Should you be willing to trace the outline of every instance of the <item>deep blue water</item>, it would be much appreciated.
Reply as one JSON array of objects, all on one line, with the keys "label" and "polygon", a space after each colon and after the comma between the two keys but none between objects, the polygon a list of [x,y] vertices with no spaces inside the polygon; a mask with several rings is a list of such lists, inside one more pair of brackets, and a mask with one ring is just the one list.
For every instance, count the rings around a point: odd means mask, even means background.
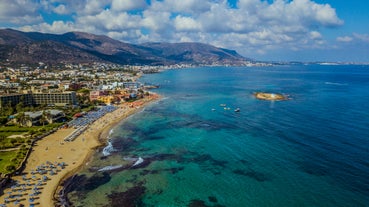
[{"label": "deep blue water", "polygon": [[[109,157],[102,158],[102,152],[97,152],[94,159],[81,174],[83,178],[79,186],[69,196],[76,206],[124,206],[120,203],[133,204],[137,206],[225,206],[229,207],[248,206],[369,206],[369,98],[369,66],[293,66],[240,68],[224,67],[171,70],[156,74],[145,75],[140,81],[160,85],[156,92],[163,95],[163,99],[121,123],[110,136],[115,150]],[[95,170],[110,165],[128,164],[127,157],[134,158],[142,157],[145,161],[144,165],[123,170],[99,172]],[[257,100],[251,94],[260,91],[289,94],[291,100],[274,102]],[[219,104],[226,104],[227,111]],[[234,108],[240,108],[240,112],[234,112]]]}]

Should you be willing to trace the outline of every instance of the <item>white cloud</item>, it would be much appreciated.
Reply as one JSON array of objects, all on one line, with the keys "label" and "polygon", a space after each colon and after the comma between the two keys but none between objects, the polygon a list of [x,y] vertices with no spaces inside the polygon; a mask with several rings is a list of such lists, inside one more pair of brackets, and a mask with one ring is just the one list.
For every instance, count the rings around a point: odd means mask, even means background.
[{"label": "white cloud", "polygon": [[93,15],[97,14],[104,10],[105,8],[106,7],[110,5],[112,0],[40,0],[40,4],[45,12],[55,11],[53,11],[61,5],[64,5],[65,9],[66,12],[63,14],[75,14],[76,16]]},{"label": "white cloud", "polygon": [[338,37],[335,39],[339,42],[349,42],[353,41],[353,38],[348,36],[344,36],[342,37]]},{"label": "white cloud", "polygon": [[65,5],[61,4],[60,5],[54,8],[53,11],[58,14],[68,14],[69,12]]},{"label": "white cloud", "polygon": [[363,42],[369,43],[369,34],[362,34],[354,33],[353,36],[357,39]]},{"label": "white cloud", "polygon": [[112,10],[121,11],[127,11],[131,10],[144,9],[147,5],[146,1],[144,0],[112,0],[111,8]]},{"label": "white cloud", "polygon": [[10,23],[19,25],[23,25],[37,23],[42,21],[42,17],[40,15],[37,11],[39,7],[38,3],[34,1],[22,0],[1,0],[0,3],[0,23],[4,23],[6,24]]},{"label": "white cloud", "polygon": [[310,34],[310,38],[314,40],[318,40],[322,38],[322,36],[319,32],[315,31],[311,31]]},{"label": "white cloud", "polygon": [[78,30],[72,22],[55,21],[51,24],[43,23],[37,25],[31,26],[25,26],[18,28],[21,30],[27,32],[36,32],[34,31],[41,32],[52,33],[57,34],[61,34],[66,32],[67,31],[76,31]]},{"label": "white cloud", "polygon": [[160,31],[164,31],[164,30],[172,32],[173,31],[172,24],[170,17],[171,17],[171,13],[169,12],[158,12],[147,10],[148,11],[144,11],[142,20],[141,25],[142,26],[151,30],[154,32]]},{"label": "white cloud", "polygon": [[213,3],[210,2],[212,1],[206,0],[200,0],[202,1],[196,0],[165,0],[163,1],[153,0],[150,8],[154,11],[159,11],[172,12],[179,13],[194,14],[198,14],[205,11],[209,10],[209,9]]},{"label": "white cloud", "polygon": [[140,25],[136,23],[141,21],[141,17],[136,15],[130,15],[124,12],[115,13],[110,10],[105,10],[100,13],[96,15],[92,15],[84,16],[77,18],[76,22],[78,25],[82,25],[82,27],[85,25],[90,25],[101,31],[107,32],[112,30],[115,31],[119,31],[129,29],[137,29]]},{"label": "white cloud", "polygon": [[[76,13],[81,13],[81,15],[92,15],[97,14],[104,10],[106,6],[110,4],[111,0],[77,0],[79,1],[73,0],[69,0],[74,2],[70,5],[77,4],[78,4],[78,10],[75,10]],[[69,8],[72,9],[74,9],[73,8]],[[77,7],[73,7],[75,8]]]},{"label": "white cloud", "polygon": [[201,29],[201,25],[197,21],[190,17],[186,17],[179,15],[174,20],[174,25],[177,31],[197,31]]}]

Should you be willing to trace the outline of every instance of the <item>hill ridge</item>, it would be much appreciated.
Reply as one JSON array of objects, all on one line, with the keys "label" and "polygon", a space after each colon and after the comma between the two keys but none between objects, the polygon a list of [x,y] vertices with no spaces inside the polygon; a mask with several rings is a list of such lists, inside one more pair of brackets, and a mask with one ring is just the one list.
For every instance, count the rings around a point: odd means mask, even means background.
[{"label": "hill ridge", "polygon": [[83,63],[100,61],[121,64],[158,65],[183,64],[228,64],[235,65],[243,63],[251,60],[240,55],[235,51],[230,49],[220,48],[205,43],[189,42],[172,43],[164,42],[149,42],[141,44],[132,44],[113,39],[104,35],[97,35],[85,32],[75,31],[62,34],[55,34],[35,32],[24,32],[12,29],[0,29],[0,61],[6,61],[17,63],[34,63],[43,62],[49,64],[57,64],[61,62],[68,63]]}]

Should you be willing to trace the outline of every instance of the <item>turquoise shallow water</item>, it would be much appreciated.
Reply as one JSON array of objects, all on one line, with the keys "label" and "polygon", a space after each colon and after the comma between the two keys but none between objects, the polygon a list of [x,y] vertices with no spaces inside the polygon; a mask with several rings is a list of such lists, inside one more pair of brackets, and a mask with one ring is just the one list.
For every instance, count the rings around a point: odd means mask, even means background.
[{"label": "turquoise shallow water", "polygon": [[[93,159],[79,175],[79,180],[68,197],[74,206],[259,206],[369,206],[369,111],[366,106],[369,99],[369,66],[314,66],[292,66],[249,68],[201,68],[181,70],[172,70],[144,76],[140,81],[161,85],[156,91],[166,97],[116,126],[110,136],[111,143],[114,149],[109,156],[104,156],[99,150]],[[289,94],[292,100],[276,102],[262,101],[255,99],[251,94],[256,91],[263,91]],[[98,171],[107,166],[126,166],[116,170]],[[132,167],[139,157],[143,158],[144,162]],[[219,104],[226,104],[227,111]],[[240,112],[234,112],[234,108],[240,108]]]}]

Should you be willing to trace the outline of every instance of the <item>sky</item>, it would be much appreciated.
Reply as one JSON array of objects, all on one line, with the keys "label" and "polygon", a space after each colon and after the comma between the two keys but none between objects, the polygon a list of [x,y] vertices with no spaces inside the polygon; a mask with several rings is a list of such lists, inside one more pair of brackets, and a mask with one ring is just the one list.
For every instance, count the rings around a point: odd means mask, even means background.
[{"label": "sky", "polygon": [[33,31],[46,33],[61,34],[72,31],[79,31],[108,36],[121,41],[136,44],[147,42],[200,42],[235,50],[243,56],[262,61],[312,61],[369,62],[369,1],[365,0],[223,0],[0,0],[0,28],[10,28],[28,32]]}]

